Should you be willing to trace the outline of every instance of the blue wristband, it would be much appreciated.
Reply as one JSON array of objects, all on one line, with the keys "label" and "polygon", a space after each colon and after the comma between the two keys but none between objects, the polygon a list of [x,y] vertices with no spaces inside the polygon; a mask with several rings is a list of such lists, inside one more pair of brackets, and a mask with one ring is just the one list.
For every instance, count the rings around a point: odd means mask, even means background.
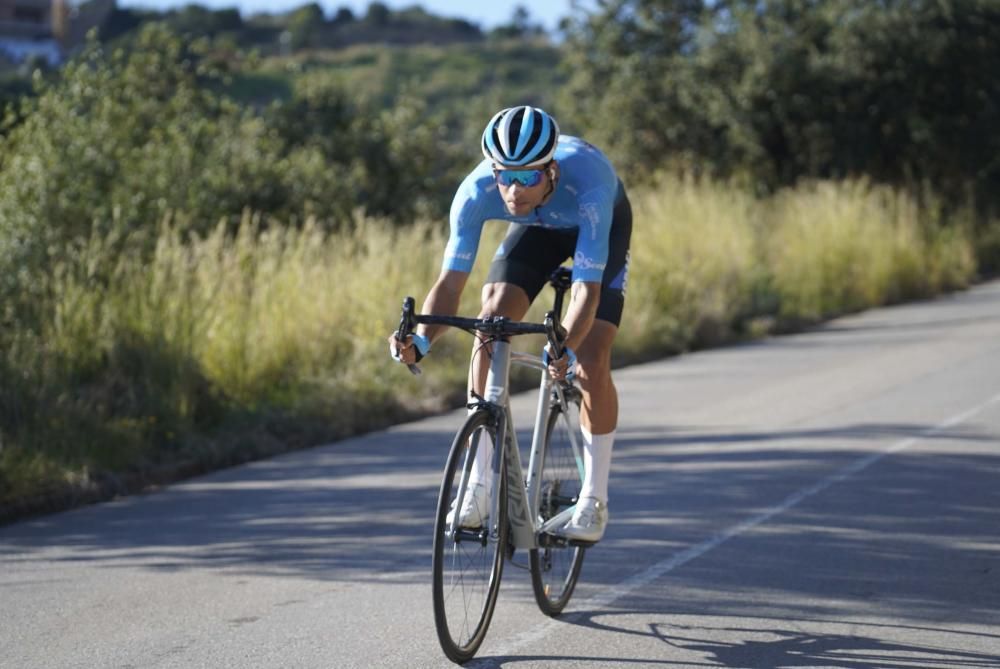
[{"label": "blue wristband", "polygon": [[[564,354],[568,359],[566,379],[572,381],[575,376],[575,369],[577,362],[577,358],[575,353],[570,347],[564,347]],[[552,360],[548,347],[548,344],[543,348],[542,355],[542,360],[545,365],[548,366]]]},{"label": "blue wristband", "polygon": [[418,362],[430,352],[431,346],[430,340],[425,336],[414,333],[412,336],[412,343],[416,349],[416,362]]},{"label": "blue wristband", "polygon": [[[415,361],[418,362],[430,352],[431,344],[429,339],[425,336],[413,333],[411,337],[410,343],[415,347]],[[397,361],[401,361],[401,357],[398,348],[391,344],[390,347],[390,356]],[[398,331],[393,335],[398,337]]]}]

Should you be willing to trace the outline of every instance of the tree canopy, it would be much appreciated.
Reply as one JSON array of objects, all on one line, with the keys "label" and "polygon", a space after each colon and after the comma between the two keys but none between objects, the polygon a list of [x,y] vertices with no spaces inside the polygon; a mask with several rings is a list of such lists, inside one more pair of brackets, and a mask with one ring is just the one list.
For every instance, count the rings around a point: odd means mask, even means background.
[{"label": "tree canopy", "polygon": [[1000,3],[991,0],[601,0],[595,13],[578,13],[568,25],[567,59],[572,78],[563,104],[578,124],[606,145],[623,162],[644,171],[673,166],[741,179],[767,191],[803,178],[835,178],[861,175],[897,185],[930,184],[948,197],[963,198],[972,190],[982,204],[1000,192]]}]

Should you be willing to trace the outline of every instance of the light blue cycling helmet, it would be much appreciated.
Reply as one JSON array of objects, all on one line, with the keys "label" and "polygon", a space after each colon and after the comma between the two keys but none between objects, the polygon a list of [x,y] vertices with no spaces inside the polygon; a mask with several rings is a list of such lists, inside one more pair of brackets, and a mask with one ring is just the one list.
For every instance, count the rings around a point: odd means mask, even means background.
[{"label": "light blue cycling helmet", "polygon": [[500,165],[507,167],[516,167],[548,163],[554,156],[559,135],[559,128],[554,118],[541,109],[529,106],[521,106],[503,109],[494,116],[487,125],[482,135],[482,149],[485,157]]}]

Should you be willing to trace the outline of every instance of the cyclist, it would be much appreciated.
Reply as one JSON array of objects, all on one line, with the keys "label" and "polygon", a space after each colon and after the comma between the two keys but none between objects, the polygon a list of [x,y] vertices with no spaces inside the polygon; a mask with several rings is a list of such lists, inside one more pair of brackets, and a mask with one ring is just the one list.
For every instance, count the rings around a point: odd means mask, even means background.
[{"label": "cyclist", "polygon": [[[610,369],[610,351],[620,323],[628,274],[632,211],[625,190],[608,159],[595,147],[576,137],[560,134],[556,120],[540,108],[521,106],[501,110],[489,121],[482,135],[483,161],[461,182],[450,209],[450,233],[441,272],[423,304],[422,313],[454,316],[475,259],[484,221],[497,219],[509,221],[511,225],[492,262],[482,294],[481,317],[503,316],[520,321],[554,269],[568,258],[573,258],[573,285],[565,319],[567,334],[565,353],[557,360],[545,353],[549,371],[556,379],[576,375],[584,394],[580,421],[583,429],[585,476],[575,513],[560,532],[569,538],[593,543],[603,538],[608,518],[608,479],[618,414],[618,400]],[[492,444],[479,449],[472,477],[473,491],[460,513],[460,524],[477,527],[482,520]],[[390,353],[399,361],[412,364],[428,354],[444,327],[420,325],[405,343],[390,335]],[[470,392],[482,394],[489,363],[477,343],[470,376]]]}]

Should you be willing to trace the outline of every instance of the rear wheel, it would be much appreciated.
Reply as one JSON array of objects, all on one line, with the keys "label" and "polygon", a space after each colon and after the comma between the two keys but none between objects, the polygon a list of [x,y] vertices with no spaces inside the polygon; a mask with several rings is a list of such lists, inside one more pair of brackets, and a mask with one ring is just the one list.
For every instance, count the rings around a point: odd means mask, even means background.
[{"label": "rear wheel", "polygon": [[[547,427],[545,453],[539,477],[540,491],[539,514],[543,523],[577,503],[583,480],[583,440],[579,425],[580,391],[574,387],[565,391],[566,404],[553,407]],[[539,538],[539,548],[530,551],[530,568],[534,593],[538,606],[545,615],[557,616],[566,606],[574,590],[583,562],[585,547],[568,544],[564,538],[550,534],[542,534]]]},{"label": "rear wheel", "polygon": [[[467,482],[481,437],[488,434],[496,445],[496,429],[490,414],[484,410],[470,415],[453,442],[440,488],[433,542],[433,597],[435,624],[442,649],[451,661],[462,663],[472,658],[485,637],[494,609],[501,579],[508,532],[506,491],[502,457],[500,474],[490,485],[499,485],[499,508],[491,511],[481,527],[452,530],[449,513],[456,504],[464,478]],[[492,490],[488,490],[487,500],[492,500]]]}]

